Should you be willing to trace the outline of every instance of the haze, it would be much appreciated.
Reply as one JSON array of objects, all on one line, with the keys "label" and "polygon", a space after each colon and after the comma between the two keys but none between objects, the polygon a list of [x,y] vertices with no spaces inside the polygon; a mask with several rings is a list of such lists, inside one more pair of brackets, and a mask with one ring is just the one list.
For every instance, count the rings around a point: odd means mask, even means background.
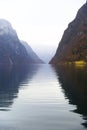
[{"label": "haze", "polygon": [[12,25],[15,30],[16,30],[19,37],[21,39],[29,43],[29,44],[33,49],[39,56],[41,58],[45,61],[48,62],[52,57],[55,53],[59,42],[60,41],[64,31],[67,27],[69,22],[71,22],[75,17],[78,10],[86,1],[84,0],[13,0],[0,0],[0,18],[2,18],[8,20]]}]

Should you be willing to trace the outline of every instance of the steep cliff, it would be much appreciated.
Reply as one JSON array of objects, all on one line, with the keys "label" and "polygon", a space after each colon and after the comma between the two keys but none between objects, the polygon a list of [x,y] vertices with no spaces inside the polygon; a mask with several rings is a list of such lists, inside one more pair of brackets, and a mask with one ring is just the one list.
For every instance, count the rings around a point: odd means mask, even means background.
[{"label": "steep cliff", "polygon": [[9,22],[3,19],[0,19],[0,64],[10,64],[8,65],[15,64],[13,65],[18,64],[25,64],[38,63],[42,63],[42,59],[41,61],[40,59],[36,57],[36,59],[34,59],[26,49],[19,39],[15,30],[14,30]]},{"label": "steep cliff", "polygon": [[50,63],[55,64],[66,62],[82,61],[87,61],[87,3],[85,4],[79,9],[75,19],[69,24],[67,29],[65,30],[62,38],[60,42],[57,50],[55,55],[50,62]]}]

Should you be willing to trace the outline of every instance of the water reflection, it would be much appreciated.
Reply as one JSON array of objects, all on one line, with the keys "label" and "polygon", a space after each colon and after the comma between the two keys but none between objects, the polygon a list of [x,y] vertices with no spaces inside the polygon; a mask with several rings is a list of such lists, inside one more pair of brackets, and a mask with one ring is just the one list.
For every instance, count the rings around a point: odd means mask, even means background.
[{"label": "water reflection", "polygon": [[70,99],[69,100],[69,103],[75,105],[76,105],[76,109],[73,112],[81,114],[84,121],[85,122],[81,124],[84,125],[86,128],[87,126],[87,66],[82,66],[66,65],[68,66],[64,66],[54,67],[56,71],[58,79],[60,83],[66,98]]},{"label": "water reflection", "polygon": [[0,111],[6,111],[10,110],[11,107],[13,103],[15,98],[17,98],[17,97],[19,90],[19,89],[21,86],[22,85],[26,82],[27,82],[27,78],[29,82],[30,79],[31,81],[32,76],[35,75],[36,72],[38,67],[36,66],[38,65],[30,65],[28,66],[20,66],[22,67],[15,66],[17,67],[9,66],[11,67],[7,66],[0,66]]}]

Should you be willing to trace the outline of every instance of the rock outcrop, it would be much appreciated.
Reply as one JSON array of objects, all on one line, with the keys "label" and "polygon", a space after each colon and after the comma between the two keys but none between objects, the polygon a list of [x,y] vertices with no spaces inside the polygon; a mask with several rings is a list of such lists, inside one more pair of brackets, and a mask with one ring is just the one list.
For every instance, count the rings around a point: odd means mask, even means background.
[{"label": "rock outcrop", "polygon": [[85,4],[79,9],[75,19],[69,24],[67,29],[65,30],[62,38],[60,42],[57,50],[55,55],[50,62],[50,63],[55,64],[67,62],[83,61],[87,61],[87,3]]},{"label": "rock outcrop", "polygon": [[3,19],[0,19],[0,64],[6,64],[10,65],[14,64],[15,65],[20,64],[24,64],[39,63],[43,63],[41,62],[43,61],[38,58],[36,56],[34,60],[33,55],[33,50],[32,52],[32,56],[31,54],[30,56],[31,49],[29,50],[30,52],[27,51],[26,47],[22,44],[17,35],[16,31],[14,30],[9,22]]}]

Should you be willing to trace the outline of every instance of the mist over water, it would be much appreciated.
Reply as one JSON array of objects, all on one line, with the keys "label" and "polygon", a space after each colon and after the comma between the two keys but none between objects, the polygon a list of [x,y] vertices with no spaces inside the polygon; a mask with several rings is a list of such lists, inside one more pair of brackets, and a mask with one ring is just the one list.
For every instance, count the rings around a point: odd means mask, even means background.
[{"label": "mist over water", "polygon": [[0,67],[0,129],[3,130],[56,130],[84,130],[87,126],[87,104],[86,106],[87,98],[87,88],[86,90],[87,82],[87,78],[86,80],[87,75],[87,71],[86,66],[84,67],[66,66],[56,67],[48,65],[28,65],[30,66],[14,67]]}]

